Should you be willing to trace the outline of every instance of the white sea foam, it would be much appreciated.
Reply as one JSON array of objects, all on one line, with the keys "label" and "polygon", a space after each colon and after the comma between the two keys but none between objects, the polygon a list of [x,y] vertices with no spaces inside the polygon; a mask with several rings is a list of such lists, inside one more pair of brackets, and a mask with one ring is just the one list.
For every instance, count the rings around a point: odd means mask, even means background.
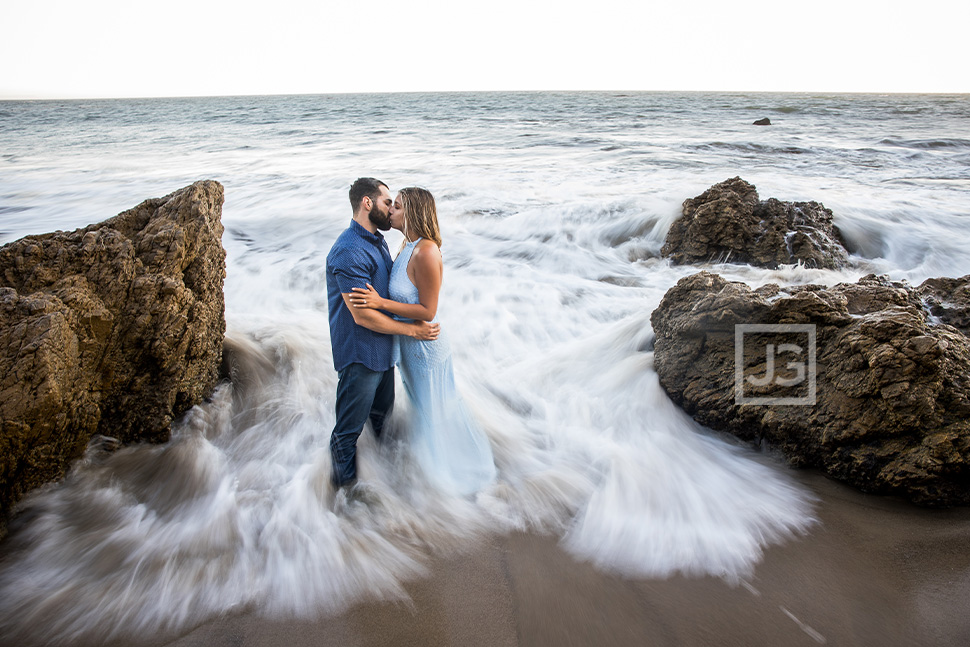
[{"label": "white sea foam", "polygon": [[[857,248],[853,267],[839,273],[793,266],[770,271],[730,264],[705,267],[753,285],[851,282],[870,270],[908,279],[970,271],[966,182],[899,184],[902,176],[950,177],[964,172],[958,148],[913,149],[885,143],[877,117],[894,107],[881,98],[783,97],[798,108],[781,114],[771,129],[749,129],[755,98],[738,95],[567,95],[519,95],[316,97],[16,104],[18,129],[0,128],[0,200],[3,240],[42,230],[80,226],[207,176],[226,184],[227,313],[234,380],[180,422],[166,445],[130,447],[109,455],[94,448],[62,485],[34,494],[6,546],[9,558],[0,569],[0,631],[41,644],[183,629],[219,614],[245,608],[278,616],[334,612],[361,599],[403,598],[403,583],[424,573],[429,555],[472,549],[480,535],[514,529],[554,534],[575,557],[630,577],[709,574],[737,580],[751,574],[766,547],[811,527],[812,497],[791,481],[783,464],[700,427],[667,399],[653,369],[651,313],[675,281],[700,269],[670,266],[658,253],[683,200],[735,174],[756,184],[763,198],[822,201]],[[500,479],[474,501],[442,497],[429,489],[408,458],[403,389],[385,442],[360,437],[360,470],[367,489],[353,498],[331,492],[328,449],[336,377],[331,362],[323,269],[327,250],[350,218],[345,189],[356,175],[377,174],[394,187],[420,183],[438,195],[447,270],[439,314],[451,337],[459,387],[492,443]],[[923,117],[891,122],[897,140],[922,141],[933,128],[965,126],[966,111],[932,99],[899,98],[931,105]],[[76,119],[85,110],[109,114],[99,122]]]}]

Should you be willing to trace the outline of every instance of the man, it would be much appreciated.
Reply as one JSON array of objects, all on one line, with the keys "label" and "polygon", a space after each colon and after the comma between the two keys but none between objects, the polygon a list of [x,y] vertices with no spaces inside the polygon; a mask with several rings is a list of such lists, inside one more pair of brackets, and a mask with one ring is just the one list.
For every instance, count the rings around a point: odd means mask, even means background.
[{"label": "man", "polygon": [[366,421],[370,419],[375,435],[379,438],[394,401],[393,335],[406,335],[424,340],[436,339],[440,326],[422,321],[407,323],[397,321],[377,310],[352,307],[349,298],[354,287],[365,288],[368,283],[386,299],[392,260],[381,231],[389,230],[392,200],[387,185],[373,178],[358,178],[349,190],[353,217],[350,225],[338,238],[328,254],[326,269],[330,327],[334,366],[338,374],[336,402],[336,421],[330,441],[333,470],[332,481],[336,488],[356,483],[356,443]]}]

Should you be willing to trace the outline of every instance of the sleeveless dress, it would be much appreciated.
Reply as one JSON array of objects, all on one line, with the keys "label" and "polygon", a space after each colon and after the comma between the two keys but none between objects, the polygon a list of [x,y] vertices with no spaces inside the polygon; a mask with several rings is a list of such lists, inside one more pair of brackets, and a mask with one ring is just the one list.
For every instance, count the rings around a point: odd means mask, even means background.
[{"label": "sleeveless dress", "polygon": [[[446,333],[444,329],[435,341],[421,341],[405,336],[397,336],[400,374],[412,407],[411,434],[411,448],[418,465],[428,480],[439,489],[455,495],[471,495],[481,490],[495,479],[496,473],[491,448],[487,438],[470,417],[456,390],[451,355]],[[407,275],[407,265],[419,240],[406,244],[394,262],[389,282],[389,295],[392,300],[410,304],[419,303],[418,291]]]}]

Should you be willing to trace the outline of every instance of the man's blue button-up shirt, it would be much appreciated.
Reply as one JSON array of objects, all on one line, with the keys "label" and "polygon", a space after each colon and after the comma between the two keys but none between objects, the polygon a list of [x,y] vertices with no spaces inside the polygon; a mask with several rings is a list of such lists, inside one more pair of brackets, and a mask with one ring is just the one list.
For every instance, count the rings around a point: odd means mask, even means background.
[{"label": "man's blue button-up shirt", "polygon": [[350,293],[354,287],[365,288],[369,282],[382,297],[388,298],[388,286],[392,261],[386,241],[380,232],[372,233],[352,219],[350,226],[338,238],[327,256],[326,271],[331,341],[334,366],[338,372],[353,363],[360,363],[374,371],[385,371],[392,367],[394,359],[393,336],[375,332],[357,324],[342,297],[342,293]]}]

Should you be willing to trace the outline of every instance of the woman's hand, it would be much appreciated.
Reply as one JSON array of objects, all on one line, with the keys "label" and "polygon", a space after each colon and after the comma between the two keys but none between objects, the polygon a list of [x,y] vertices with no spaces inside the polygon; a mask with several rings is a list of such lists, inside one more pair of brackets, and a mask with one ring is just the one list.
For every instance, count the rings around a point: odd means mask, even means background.
[{"label": "woman's hand", "polygon": [[352,288],[352,292],[348,297],[354,307],[360,308],[383,309],[383,299],[373,287],[368,282],[367,289],[359,288]]}]

